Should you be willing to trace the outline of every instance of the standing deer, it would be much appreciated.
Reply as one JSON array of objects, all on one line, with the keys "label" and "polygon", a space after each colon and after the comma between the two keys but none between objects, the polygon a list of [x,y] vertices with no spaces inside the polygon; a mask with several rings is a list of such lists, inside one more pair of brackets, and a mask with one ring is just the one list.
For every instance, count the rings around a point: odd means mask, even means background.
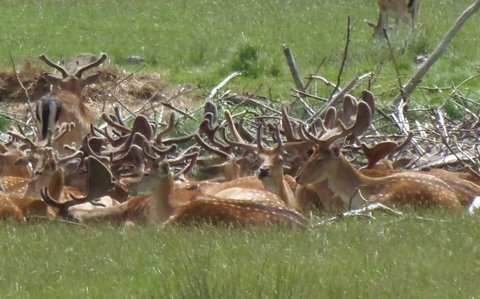
[{"label": "standing deer", "polygon": [[[305,184],[321,182],[327,180],[331,190],[341,197],[346,206],[353,209],[360,208],[367,202],[389,203],[398,206],[405,206],[422,207],[437,206],[447,208],[459,208],[463,205],[471,203],[474,198],[480,194],[480,188],[469,181],[458,178],[444,179],[426,172],[406,171],[392,174],[381,177],[369,177],[359,172],[341,153],[341,147],[346,137],[352,134],[358,134],[369,128],[371,117],[371,111],[369,105],[362,101],[357,104],[357,111],[352,113],[352,117],[345,118],[350,120],[345,122],[336,118],[335,127],[324,128],[323,132],[320,137],[314,136],[303,127],[304,134],[318,145],[313,154],[297,175],[296,179],[299,184]],[[331,107],[326,115],[336,115],[335,108]]]},{"label": "standing deer", "polygon": [[73,123],[75,128],[57,140],[54,147],[61,150],[64,144],[69,144],[73,142],[79,145],[90,129],[90,125],[93,124],[95,119],[93,113],[83,100],[82,95],[82,89],[87,85],[92,84],[98,80],[101,73],[97,72],[82,79],[82,74],[86,71],[99,65],[108,57],[104,53],[95,61],[79,68],[73,73],[68,73],[66,69],[58,64],[54,63],[44,55],[38,57],[48,65],[56,69],[61,73],[62,77],[49,73],[42,74],[48,82],[59,87],[59,88],[42,97],[37,103],[36,108],[36,115],[39,125],[39,140],[46,140],[49,134],[54,134],[57,128],[62,123]]},{"label": "standing deer", "polygon": [[384,36],[384,30],[386,34],[389,28],[388,21],[388,17],[392,14],[398,23],[399,18],[405,24],[411,28],[412,32],[415,30],[417,16],[419,5],[420,0],[378,0],[379,11],[379,15],[378,20],[376,24],[370,21],[367,21],[367,24],[374,28],[373,38],[378,39],[382,39]]}]

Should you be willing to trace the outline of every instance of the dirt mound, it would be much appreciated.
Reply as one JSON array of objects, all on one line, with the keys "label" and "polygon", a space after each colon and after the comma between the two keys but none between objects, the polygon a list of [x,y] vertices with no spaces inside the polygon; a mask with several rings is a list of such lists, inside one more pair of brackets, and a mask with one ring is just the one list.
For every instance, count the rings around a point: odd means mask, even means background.
[{"label": "dirt mound", "polygon": [[[160,102],[168,102],[178,108],[183,109],[197,105],[195,97],[185,95],[194,88],[187,86],[173,86],[167,83],[159,74],[151,73],[130,73],[111,64],[100,68],[101,76],[98,83],[86,87],[83,92],[84,98],[99,116],[103,112],[110,112],[114,105],[124,106],[132,112],[151,115]],[[28,62],[17,68],[18,74],[18,80],[13,69],[5,70],[0,70],[0,98],[1,112],[11,118],[25,120],[27,116],[29,98],[33,107],[34,102],[50,91],[51,85],[41,76],[45,72],[49,72],[53,70],[34,66]],[[29,97],[19,83],[19,79],[27,91]]]}]

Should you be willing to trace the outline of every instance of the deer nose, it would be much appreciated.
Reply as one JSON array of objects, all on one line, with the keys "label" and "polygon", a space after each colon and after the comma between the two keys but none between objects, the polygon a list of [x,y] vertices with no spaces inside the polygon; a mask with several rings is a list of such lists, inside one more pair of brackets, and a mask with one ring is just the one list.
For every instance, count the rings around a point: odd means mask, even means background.
[{"label": "deer nose", "polygon": [[258,176],[259,179],[262,179],[268,176],[269,176],[269,169],[265,168],[261,168]]}]

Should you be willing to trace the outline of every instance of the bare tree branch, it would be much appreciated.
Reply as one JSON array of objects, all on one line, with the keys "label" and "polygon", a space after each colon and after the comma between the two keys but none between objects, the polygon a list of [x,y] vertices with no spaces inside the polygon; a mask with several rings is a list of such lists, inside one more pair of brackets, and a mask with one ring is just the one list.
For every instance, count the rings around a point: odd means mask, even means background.
[{"label": "bare tree branch", "polygon": [[423,77],[445,51],[457,33],[467,20],[476,12],[480,9],[480,0],[478,0],[469,7],[464,11],[456,21],[454,25],[445,36],[434,51],[428,58],[420,67],[417,72],[409,81],[405,86],[403,90],[403,96],[401,92],[396,96],[393,102],[395,106],[399,106],[403,99],[404,98],[408,98],[422,80]]}]

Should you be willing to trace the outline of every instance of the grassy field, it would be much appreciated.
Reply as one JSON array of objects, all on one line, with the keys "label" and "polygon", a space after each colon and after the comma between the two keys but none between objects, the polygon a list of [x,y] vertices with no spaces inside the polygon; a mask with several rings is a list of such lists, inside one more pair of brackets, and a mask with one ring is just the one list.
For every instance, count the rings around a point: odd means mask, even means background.
[{"label": "grassy field", "polygon": [[[347,219],[329,226],[318,226],[307,230],[272,229],[178,228],[163,231],[156,227],[130,229],[105,226],[83,227],[58,223],[0,223],[0,298],[248,298],[252,297],[279,298],[468,298],[480,296],[480,287],[476,279],[480,273],[479,219],[464,216],[433,213],[426,216],[446,221],[431,221],[383,216],[374,221]],[[170,84],[191,83],[200,85],[205,93],[233,70],[243,71],[245,75],[232,82],[231,87],[237,91],[255,91],[273,98],[290,98],[292,84],[281,48],[284,42],[292,48],[303,76],[314,73],[323,60],[319,73],[335,82],[344,46],[347,15],[352,17],[352,34],[349,54],[342,82],[348,81],[355,75],[374,70],[383,62],[383,69],[372,88],[385,102],[395,93],[397,82],[386,46],[372,44],[370,28],[363,22],[364,18],[375,19],[377,12],[374,0],[274,1],[189,0],[165,1],[46,0],[42,1],[2,0],[0,4],[0,68],[9,68],[9,49],[18,65],[26,61],[41,65],[36,58],[41,52],[55,58],[85,52],[107,52],[112,62],[133,71],[140,67],[127,64],[125,58],[132,54],[145,58],[145,71],[161,73]],[[413,62],[415,55],[430,53],[470,0],[422,1],[417,34],[408,48],[403,47],[403,39],[393,42],[403,81],[416,70]],[[477,14],[466,24],[446,53],[424,79],[422,86],[450,87],[480,72],[479,18]],[[446,93],[433,94],[420,89],[413,95],[418,102],[434,103],[446,97]],[[474,79],[461,88],[473,98],[478,100],[480,79]],[[312,84],[313,92],[329,94],[329,89]]]},{"label": "grassy field", "polygon": [[131,229],[107,227],[103,226],[86,228],[55,223],[43,223],[23,225],[4,223],[0,231],[1,247],[0,298],[37,298],[178,298],[472,298],[480,294],[480,288],[476,279],[480,274],[479,253],[480,224],[479,219],[459,216],[453,217],[435,213],[431,216],[438,221],[419,220],[411,218],[392,218],[381,215],[374,221],[348,219],[329,226],[318,226],[308,230],[266,229],[234,229],[205,227],[196,229],[178,228],[162,231],[155,227]]},{"label": "grassy field", "polygon": [[[351,44],[343,81],[348,81],[355,75],[376,69],[379,64],[386,63],[372,89],[378,94],[387,93],[380,98],[389,99],[397,83],[387,47],[372,43],[371,28],[365,24],[364,19],[376,20],[377,8],[374,0],[347,1],[341,0],[309,1],[305,0],[291,1],[215,1],[211,0],[189,1],[157,1],[147,0],[142,2],[93,0],[80,1],[62,0],[47,0],[39,2],[20,0],[3,0],[0,5],[0,66],[9,67],[8,50],[11,50],[17,63],[28,61],[39,63],[36,57],[43,52],[52,57],[71,56],[84,52],[96,53],[107,52],[112,62],[136,71],[139,67],[126,65],[125,58],[131,55],[139,55],[145,59],[146,70],[162,73],[166,79],[174,83],[192,82],[209,89],[234,70],[243,71],[245,75],[233,83],[237,90],[255,91],[275,97],[290,98],[291,81],[281,47],[286,42],[294,52],[299,68],[304,76],[315,72],[321,63],[320,74],[335,82],[345,42],[347,15],[352,19]],[[406,33],[401,31],[394,47],[403,80],[415,71],[413,62],[415,55],[430,53],[463,10],[471,1],[467,0],[422,1],[417,34],[407,48],[403,47]],[[423,85],[443,87],[458,83],[480,71],[479,16],[474,16],[455,39],[448,52],[425,78]],[[474,80],[469,86],[480,86],[479,80]]]}]

